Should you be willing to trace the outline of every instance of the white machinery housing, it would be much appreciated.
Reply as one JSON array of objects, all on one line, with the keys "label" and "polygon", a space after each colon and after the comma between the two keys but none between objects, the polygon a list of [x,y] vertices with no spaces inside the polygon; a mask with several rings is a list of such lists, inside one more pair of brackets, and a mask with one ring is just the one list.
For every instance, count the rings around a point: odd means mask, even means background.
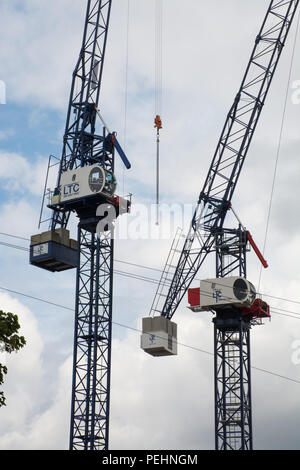
[{"label": "white machinery housing", "polygon": [[177,324],[162,316],[152,317],[149,316],[142,319],[142,325],[141,348],[146,352],[153,356],[164,356],[177,355]]},{"label": "white machinery housing", "polygon": [[188,294],[189,308],[194,311],[200,311],[215,310],[219,308],[225,308],[230,306],[241,307],[252,305],[256,297],[256,290],[252,283],[242,277],[231,276],[233,277],[218,278],[202,280],[200,282],[200,288],[193,289],[189,289]]},{"label": "white machinery housing", "polygon": [[76,169],[63,172],[61,176],[60,186],[54,193],[51,200],[51,204],[57,204],[85,197],[93,196],[98,194],[102,194],[105,196],[112,196],[116,189],[116,180],[114,175],[110,172],[106,170],[99,164],[96,164],[87,166]]}]

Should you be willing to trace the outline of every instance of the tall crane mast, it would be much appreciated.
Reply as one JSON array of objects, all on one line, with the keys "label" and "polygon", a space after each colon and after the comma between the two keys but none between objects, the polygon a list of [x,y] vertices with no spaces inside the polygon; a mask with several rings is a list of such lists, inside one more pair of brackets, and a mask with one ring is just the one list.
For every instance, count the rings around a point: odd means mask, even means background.
[{"label": "tall crane mast", "polygon": [[[76,285],[73,370],[70,436],[70,449],[89,450],[108,450],[109,430],[111,352],[113,287],[114,221],[119,215],[129,212],[131,201],[115,195],[116,181],[114,174],[115,150],[118,152],[126,168],[130,169],[130,164],[117,139],[115,133],[110,132],[98,109],[112,0],[87,0],[87,7],[81,51],[73,75],[66,125],[56,187],[51,196],[51,200],[48,206],[52,212],[50,230],[32,237],[30,251],[30,263],[39,267],[54,272],[76,268]],[[77,240],[70,239],[67,228],[71,212],[75,212],[79,220],[78,225]],[[101,123],[101,132],[97,131],[97,117]],[[113,215],[106,224],[107,213]]]},{"label": "tall crane mast", "polygon": [[[161,343],[155,350],[154,332],[159,332],[162,343],[164,332],[170,344],[170,334],[176,339],[172,318],[184,296],[188,292],[195,312],[201,303],[193,298],[214,285],[222,287],[227,277],[236,273],[241,280],[246,278],[246,253],[249,242],[266,267],[266,263],[255,244],[249,232],[239,223],[237,229],[226,229],[224,224],[228,211],[232,209],[231,201],[262,110],[284,46],[299,3],[299,0],[271,0],[258,35],[240,87],[228,114],[191,222],[190,228],[171,278],[167,272],[171,264],[167,261],[150,313],[165,319],[167,323],[163,325],[160,320],[151,323],[149,319],[143,319],[142,347],[145,351],[155,355],[177,354],[169,345],[164,347]],[[214,318],[215,396],[215,425],[216,449],[253,449],[251,407],[250,350],[250,329],[252,324],[259,319],[269,316],[268,306],[259,299],[252,304],[252,309],[242,308],[210,308],[217,314]],[[216,279],[201,291],[201,286],[194,291],[189,288],[207,256],[212,252],[216,252]],[[218,295],[218,290],[211,291],[211,297]]]}]

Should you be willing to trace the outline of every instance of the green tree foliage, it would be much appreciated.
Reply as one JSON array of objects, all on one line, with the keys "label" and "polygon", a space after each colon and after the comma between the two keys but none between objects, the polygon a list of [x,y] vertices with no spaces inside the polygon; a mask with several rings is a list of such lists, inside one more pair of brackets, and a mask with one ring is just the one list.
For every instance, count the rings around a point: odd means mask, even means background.
[{"label": "green tree foliage", "polygon": [[[20,325],[18,320],[18,316],[10,312],[6,313],[0,310],[0,347],[2,352],[10,353],[15,352],[24,347],[26,341],[24,337],[17,334],[20,328]],[[4,381],[4,377],[7,373],[7,366],[0,364],[0,387]],[[0,393],[0,407],[7,404],[5,402],[6,400],[4,394],[1,390]]]}]

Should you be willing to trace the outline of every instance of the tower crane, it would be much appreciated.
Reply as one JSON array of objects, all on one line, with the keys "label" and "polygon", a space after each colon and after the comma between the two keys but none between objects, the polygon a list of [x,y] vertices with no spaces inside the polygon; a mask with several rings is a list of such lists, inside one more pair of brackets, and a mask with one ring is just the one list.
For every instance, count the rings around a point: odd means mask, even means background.
[{"label": "tower crane", "polygon": [[[227,213],[233,210],[232,199],[276,69],[299,3],[295,0],[271,0],[258,35],[240,87],[228,114],[203,187],[200,193],[188,233],[183,242],[183,247],[175,264],[174,258],[180,240],[175,238],[150,311],[150,316],[143,319],[143,333],[141,337],[141,346],[145,351],[154,356],[177,354],[177,325],[171,320],[184,296],[188,291],[189,308],[198,313],[204,310],[213,311],[214,335],[215,413],[215,450],[251,450],[253,445],[250,363],[250,327],[270,316],[269,306],[257,296],[254,285],[247,280],[246,255],[250,244],[266,268],[267,264],[250,234],[238,219],[237,228],[226,228],[225,223]],[[214,251],[216,258],[216,278],[204,280],[195,288],[190,287],[204,261]]]},{"label": "tower crane", "polygon": [[[115,195],[116,179],[114,173],[115,149],[128,170],[131,166],[117,139],[116,133],[110,132],[98,109],[112,0],[87,0],[87,6],[82,45],[73,76],[62,149],[56,187],[51,192],[49,206],[52,215],[49,230],[31,237],[30,256],[30,263],[52,272],[60,272],[70,269],[76,268],[75,320],[70,440],[70,449],[89,450],[104,450],[108,449],[110,390],[112,318],[113,281],[114,221],[119,215],[129,212],[132,200]],[[67,229],[71,213],[75,213],[78,219],[78,240],[70,239],[70,233]],[[96,130],[98,121],[101,125],[101,131]]]}]

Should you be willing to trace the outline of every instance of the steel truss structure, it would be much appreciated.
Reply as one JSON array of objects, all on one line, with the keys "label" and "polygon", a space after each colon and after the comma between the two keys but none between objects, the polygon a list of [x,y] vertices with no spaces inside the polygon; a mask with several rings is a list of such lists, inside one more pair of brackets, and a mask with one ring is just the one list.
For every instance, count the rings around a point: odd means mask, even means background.
[{"label": "steel truss structure", "polygon": [[113,281],[113,237],[110,231],[99,237],[95,232],[87,230],[79,224],[78,228],[79,254],[79,262],[77,270],[74,348],[71,424],[70,443],[70,449],[87,450],[108,450],[109,430],[110,378],[111,361],[112,307]]},{"label": "steel truss structure", "polygon": [[215,236],[216,266],[216,277],[225,277],[231,275],[237,275],[242,277],[246,277],[246,255],[248,248],[247,231],[240,226],[238,229],[223,229],[217,232]]},{"label": "steel truss structure", "polygon": [[[219,310],[213,320],[214,324],[214,351],[215,391],[215,450],[252,450],[253,446],[252,421],[251,392],[250,347],[250,335],[251,323],[249,319],[243,318],[240,309]],[[222,284],[222,278],[228,275],[236,275],[246,278],[247,233],[240,228],[236,230],[222,230],[216,238],[216,265],[217,276]]]},{"label": "steel truss structure", "polygon": [[250,323],[237,316],[233,315],[224,322],[224,317],[219,314],[214,318],[215,382],[215,446],[216,450],[253,450],[252,422],[250,356]]},{"label": "steel truss structure", "polygon": [[[84,200],[83,204],[76,208],[79,219],[78,230],[78,256],[75,309],[73,372],[72,399],[70,437],[70,449],[76,450],[107,450],[109,443],[109,417],[110,395],[111,352],[113,288],[113,270],[114,240],[113,225],[108,225],[106,231],[97,232],[97,227],[100,219],[97,215],[97,206],[92,203],[89,207]],[[106,162],[104,167],[114,172],[114,150],[107,151],[103,145],[101,159]],[[106,136],[103,129],[103,143]]]}]

